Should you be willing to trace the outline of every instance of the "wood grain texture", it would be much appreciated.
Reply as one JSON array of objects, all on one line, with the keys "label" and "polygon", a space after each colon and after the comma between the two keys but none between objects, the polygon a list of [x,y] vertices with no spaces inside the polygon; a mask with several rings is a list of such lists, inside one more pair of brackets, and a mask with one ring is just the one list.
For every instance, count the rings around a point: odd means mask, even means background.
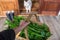
[{"label": "wood grain texture", "polygon": [[16,13],[18,10],[18,2],[17,4],[18,0],[0,0],[0,13],[1,15],[0,16],[3,16],[1,17],[6,16],[6,11],[9,11],[14,10]]},{"label": "wood grain texture", "polygon": [[[37,11],[38,12],[39,10],[39,14],[43,15],[47,16],[45,15],[49,15],[56,16],[57,15],[59,10],[60,10],[60,0],[32,0],[33,4],[32,11],[36,12]],[[0,0],[0,16],[6,16],[6,11],[4,14],[4,11],[13,10],[15,10],[15,15],[20,15],[20,12],[23,12],[19,10],[24,10],[26,9],[20,5],[23,5],[23,3],[18,1],[19,0]],[[22,0],[20,0],[20,1],[21,1]],[[24,12],[25,12],[26,11],[24,11]]]},{"label": "wood grain texture", "polygon": [[39,9],[39,11],[40,9],[39,14],[46,15],[53,15],[51,16],[55,15],[55,17],[58,13],[60,6],[59,8],[60,3],[58,2],[56,1],[58,0],[39,0],[41,2],[39,2],[41,5],[40,4],[41,8]]},{"label": "wood grain texture", "polygon": [[[52,35],[51,34],[51,38],[50,36],[47,40],[60,40],[60,16],[39,16],[40,22],[45,23],[47,24],[49,28]],[[6,19],[7,18],[0,18],[0,24],[1,22],[0,27],[0,31],[2,31],[6,29],[6,27],[4,27],[4,23]],[[24,38],[22,38],[20,36],[20,38],[17,39],[20,39],[21,38],[21,39],[22,40],[24,40]],[[26,40],[27,39],[25,39],[25,40]]]},{"label": "wood grain texture", "polygon": [[56,16],[58,17],[54,16],[42,16],[38,18],[41,18],[39,19],[43,21],[40,21],[47,24],[49,28],[51,33],[52,33],[52,35],[49,39],[48,37],[48,40],[60,40],[60,20],[59,22],[60,17]]}]

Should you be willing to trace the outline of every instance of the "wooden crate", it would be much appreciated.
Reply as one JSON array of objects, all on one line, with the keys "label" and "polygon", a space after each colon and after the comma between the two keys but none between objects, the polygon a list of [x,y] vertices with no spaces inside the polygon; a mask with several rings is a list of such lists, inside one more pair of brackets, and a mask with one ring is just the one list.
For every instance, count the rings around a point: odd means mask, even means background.
[{"label": "wooden crate", "polygon": [[[40,24],[38,25],[43,24],[39,21],[36,20],[40,20],[35,18],[37,17],[33,16],[32,16],[30,20],[35,23],[36,23]],[[20,32],[16,35],[16,37],[17,39],[22,40],[30,40],[19,36]],[[47,39],[47,40],[51,39],[51,37]],[[26,18],[29,16],[24,16]],[[34,20],[33,21],[33,19],[34,19]]]}]

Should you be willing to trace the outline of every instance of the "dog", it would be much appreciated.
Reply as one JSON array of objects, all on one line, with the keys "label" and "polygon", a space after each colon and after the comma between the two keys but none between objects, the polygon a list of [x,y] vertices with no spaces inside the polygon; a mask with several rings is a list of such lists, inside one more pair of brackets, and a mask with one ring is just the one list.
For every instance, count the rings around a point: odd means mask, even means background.
[{"label": "dog", "polygon": [[27,13],[31,12],[32,2],[31,0],[24,0],[24,6],[26,10],[26,14]]}]

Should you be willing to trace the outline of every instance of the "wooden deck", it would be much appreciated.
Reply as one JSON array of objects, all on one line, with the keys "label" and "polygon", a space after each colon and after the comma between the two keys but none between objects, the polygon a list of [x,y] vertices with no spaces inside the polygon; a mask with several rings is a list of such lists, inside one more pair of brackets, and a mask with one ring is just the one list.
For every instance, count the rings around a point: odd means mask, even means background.
[{"label": "wooden deck", "polygon": [[[47,40],[60,40],[60,17],[56,16],[40,16],[39,18],[42,23],[46,23],[48,26],[52,34],[52,36],[48,38],[50,39]],[[6,27],[4,27],[4,20],[5,22],[6,18],[0,18],[0,31],[6,29]]]},{"label": "wooden deck", "polygon": [[0,17],[0,31],[2,31],[6,29],[7,27],[6,28],[5,22],[6,18],[4,17]]},{"label": "wooden deck", "polygon": [[52,36],[47,40],[60,40],[60,17],[54,16],[43,16],[39,17],[39,18],[42,23],[46,23],[50,29],[50,30],[52,34]]}]

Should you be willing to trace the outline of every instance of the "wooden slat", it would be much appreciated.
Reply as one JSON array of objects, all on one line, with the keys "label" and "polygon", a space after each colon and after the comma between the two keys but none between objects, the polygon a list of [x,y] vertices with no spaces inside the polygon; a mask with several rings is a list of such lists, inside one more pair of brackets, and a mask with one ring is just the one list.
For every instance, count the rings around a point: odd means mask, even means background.
[{"label": "wooden slat", "polygon": [[60,0],[46,0],[44,1],[53,2],[60,2]]},{"label": "wooden slat", "polygon": [[0,0],[0,2],[15,2],[15,0]]},{"label": "wooden slat", "polygon": [[50,16],[45,16],[43,17],[39,17],[41,18],[43,22],[47,24],[52,34],[54,34],[47,40],[60,40],[60,35],[59,28],[60,30],[59,24],[56,19],[57,19],[57,18]]},{"label": "wooden slat", "polygon": [[58,7],[58,3],[54,2],[45,2],[45,5],[44,10],[51,11],[55,11],[59,9],[57,9]]},{"label": "wooden slat", "polygon": [[56,16],[57,14],[57,12],[55,11],[42,11],[42,15],[47,16]]},{"label": "wooden slat", "polygon": [[0,0],[0,17],[2,17],[6,16],[6,12],[4,11],[8,11],[15,10],[15,12],[18,12],[18,2],[17,4],[18,0]]},{"label": "wooden slat", "polygon": [[52,23],[52,21],[50,17],[44,17],[44,20],[47,25],[48,23],[48,27],[49,27],[52,34],[52,36],[48,39],[51,40],[59,40],[58,37],[58,36],[53,26],[54,26]]}]

